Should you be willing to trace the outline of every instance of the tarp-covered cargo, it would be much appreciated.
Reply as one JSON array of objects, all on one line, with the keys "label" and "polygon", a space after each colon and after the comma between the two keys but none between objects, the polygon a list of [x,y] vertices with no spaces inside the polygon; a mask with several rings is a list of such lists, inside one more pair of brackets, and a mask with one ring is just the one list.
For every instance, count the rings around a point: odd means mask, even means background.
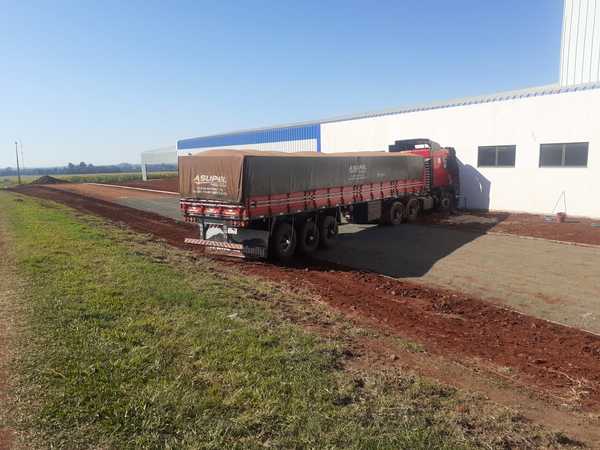
[{"label": "tarp-covered cargo", "polygon": [[179,157],[179,170],[180,192],[183,197],[241,203],[250,197],[282,194],[320,189],[397,180],[411,180],[422,179],[424,167],[423,158],[399,153],[374,152],[338,153],[334,154],[266,152],[234,150],[209,150],[197,154]]}]

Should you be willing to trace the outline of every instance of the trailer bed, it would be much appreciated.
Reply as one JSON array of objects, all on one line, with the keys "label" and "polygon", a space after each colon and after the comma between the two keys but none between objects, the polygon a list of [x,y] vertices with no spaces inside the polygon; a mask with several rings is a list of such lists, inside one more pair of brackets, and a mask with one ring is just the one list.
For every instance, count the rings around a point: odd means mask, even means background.
[{"label": "trailer bed", "polygon": [[425,187],[423,158],[412,155],[381,152],[368,152],[333,154],[264,152],[228,150],[224,151],[208,151],[179,158],[181,205],[186,220],[194,222],[203,217],[219,218],[241,222],[275,216],[318,210],[395,197],[409,193],[420,193]]},{"label": "trailer bed", "polygon": [[420,194],[424,189],[425,185],[423,179],[414,180],[395,180],[384,182],[344,186],[283,194],[251,197],[244,204],[223,202],[190,198],[184,198],[179,202],[186,221],[191,222],[196,222],[203,218],[219,218],[233,221],[238,226],[244,226],[247,221],[281,215],[293,214],[350,205],[352,204],[398,197],[410,194]]}]

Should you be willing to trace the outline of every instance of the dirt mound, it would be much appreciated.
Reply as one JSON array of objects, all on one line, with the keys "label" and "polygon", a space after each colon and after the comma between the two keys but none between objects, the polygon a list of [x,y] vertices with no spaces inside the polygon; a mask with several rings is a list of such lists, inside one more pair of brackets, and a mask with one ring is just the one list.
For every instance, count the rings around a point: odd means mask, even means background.
[{"label": "dirt mound", "polygon": [[43,176],[31,182],[31,184],[40,185],[55,184],[59,184],[68,183],[68,181],[66,180],[60,179],[50,176]]}]

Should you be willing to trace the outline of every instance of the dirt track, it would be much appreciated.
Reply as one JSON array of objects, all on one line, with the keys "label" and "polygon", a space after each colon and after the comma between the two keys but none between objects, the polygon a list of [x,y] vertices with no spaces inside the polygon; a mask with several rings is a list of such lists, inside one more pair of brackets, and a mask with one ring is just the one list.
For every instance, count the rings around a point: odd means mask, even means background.
[{"label": "dirt track", "polygon": [[[281,267],[267,263],[227,261],[221,262],[245,273],[309,288],[324,302],[356,319],[419,342],[431,353],[463,361],[476,361],[487,370],[502,372],[502,377],[531,387],[565,403],[576,402],[588,410],[600,410],[600,338],[580,331],[547,322],[506,310],[456,292],[428,288],[413,283],[392,280],[372,273],[363,273],[324,263],[304,262],[292,267]],[[135,231],[149,233],[177,247],[184,247],[183,238],[194,234],[194,226],[101,200],[88,198],[72,193],[34,186],[20,189],[22,193],[63,203],[85,212],[97,214],[118,222],[124,222]]]},{"label": "dirt track", "polygon": [[148,192],[135,189],[124,189],[123,187],[91,184],[67,183],[48,186],[48,188],[70,192],[87,197],[91,197],[130,207],[149,212],[154,212],[162,216],[177,220],[181,220],[182,218],[179,206],[179,197],[171,194],[162,194],[154,192]]},{"label": "dirt track", "polygon": [[[338,245],[333,250],[317,252],[315,258],[346,267],[386,275],[407,281],[415,281],[421,284],[459,291],[470,296],[516,309],[520,312],[600,334],[600,305],[595,299],[600,297],[600,282],[597,277],[600,264],[600,248],[586,248],[555,243],[544,240],[523,239],[510,235],[499,236],[486,233],[484,229],[417,224],[392,227],[347,224],[341,227]],[[49,187],[107,201],[176,219],[181,219],[177,195],[137,190],[129,188],[87,184],[62,184]],[[489,219],[469,214],[446,217],[447,221],[470,224],[472,220],[484,220],[477,225],[482,228]]]},{"label": "dirt track", "polygon": [[150,189],[174,192],[179,192],[179,183],[177,177],[168,178],[152,179],[147,181],[137,180],[130,181],[121,183],[113,183],[113,184],[132,187],[136,187]]},{"label": "dirt track", "polygon": [[[420,219],[419,223],[430,225],[439,225],[453,229],[473,231],[481,233],[491,232],[503,233],[576,243],[600,245],[600,226],[593,227],[594,224],[600,225],[600,219],[596,220],[584,218],[567,218],[566,223],[559,224],[554,222],[546,222],[542,216],[530,214],[499,212],[491,212],[487,213],[471,213],[454,217],[441,214],[431,214],[425,215]],[[178,177],[142,181],[131,181],[117,184],[119,185],[161,190],[175,192],[179,191]]]},{"label": "dirt track", "polygon": [[431,225],[440,225],[455,229],[482,232],[491,231],[497,233],[503,233],[521,236],[526,236],[558,241],[585,244],[600,245],[600,220],[585,218],[567,218],[566,223],[558,223],[552,220],[548,221],[541,215],[497,212],[479,213],[475,212],[461,215],[448,217],[441,214],[435,214],[427,215],[422,218],[421,223]]},{"label": "dirt track", "polygon": [[338,245],[333,249],[320,252],[314,257],[342,265],[386,275],[407,281],[459,291],[473,297],[509,307],[532,316],[561,323],[600,334],[600,278],[600,248],[589,248],[536,239],[526,239],[511,235],[497,235],[438,226],[405,224],[400,227],[384,227],[348,224],[341,227]]}]

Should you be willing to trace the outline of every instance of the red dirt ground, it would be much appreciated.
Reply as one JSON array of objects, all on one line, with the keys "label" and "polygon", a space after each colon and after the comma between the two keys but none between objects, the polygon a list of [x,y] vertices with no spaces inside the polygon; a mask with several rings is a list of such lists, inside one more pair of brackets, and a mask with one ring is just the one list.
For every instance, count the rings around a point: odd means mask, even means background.
[{"label": "red dirt ground", "polygon": [[179,188],[178,177],[170,177],[172,178],[151,179],[147,181],[137,180],[119,183],[109,183],[118,185],[142,188],[158,190],[173,192],[179,192]]},{"label": "red dirt ground", "polygon": [[[600,220],[595,220],[584,218],[567,218],[567,223],[551,223],[545,222],[543,216],[519,213],[487,212],[468,213],[475,217],[480,217],[486,220],[496,220],[497,224],[454,221],[452,216],[441,214],[430,214],[423,216],[420,222],[424,224],[436,224],[455,228],[485,232],[496,232],[570,242],[585,244],[600,245],[600,227],[592,227],[593,222],[600,224]],[[144,188],[178,192],[178,177],[145,181],[132,181],[118,184],[125,186],[140,187]]]},{"label": "red dirt ground", "polygon": [[[232,267],[241,272],[311,290],[323,301],[353,318],[421,343],[428,352],[461,361],[479,361],[478,366],[520,384],[524,384],[563,403],[577,404],[587,410],[600,410],[600,337],[577,330],[519,314],[458,293],[390,279],[376,274],[359,272],[327,264],[307,261],[288,268],[261,262],[222,260],[222,264]],[[102,216],[117,222],[124,222],[135,231],[152,234],[174,246],[189,249],[183,242],[184,237],[195,236],[194,226],[107,202],[38,186],[18,188],[20,193],[64,203],[81,211]]]},{"label": "red dirt ground", "polygon": [[[567,218],[565,223],[546,222],[543,215],[538,215],[519,213],[491,212],[470,212],[466,214],[472,218],[474,222],[462,222],[461,215],[453,216],[437,213],[425,215],[421,218],[420,223],[444,226],[459,229],[471,230],[481,232],[494,232],[547,239],[571,243],[594,245],[600,245],[600,227],[593,227],[592,224],[600,224],[600,220],[595,220],[587,218]],[[477,218],[481,218],[483,222],[476,222]],[[489,221],[497,221],[495,224]]]}]

